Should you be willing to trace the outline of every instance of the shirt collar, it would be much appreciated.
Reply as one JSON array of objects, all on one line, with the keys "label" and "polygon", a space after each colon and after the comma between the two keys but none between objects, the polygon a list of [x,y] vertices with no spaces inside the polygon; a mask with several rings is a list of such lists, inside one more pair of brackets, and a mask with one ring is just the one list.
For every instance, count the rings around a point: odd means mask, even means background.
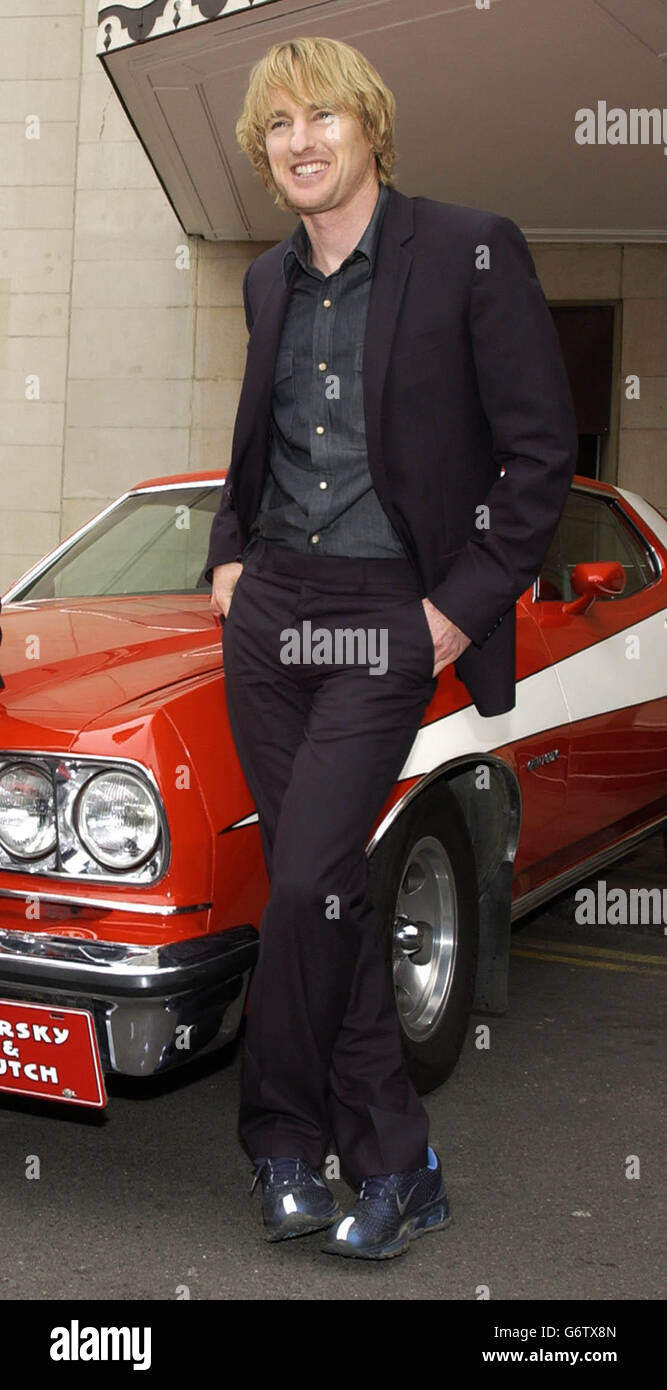
[{"label": "shirt collar", "polygon": [[[358,253],[366,257],[371,274],[373,272],[381,223],[388,198],[389,188],[387,184],[381,183],[379,192],[373,212],[365,230],[353,251],[345,259],[339,269]],[[301,218],[290,238],[282,259],[283,278],[288,287],[293,260],[297,260],[303,270],[319,278],[327,278],[318,270],[309,264],[310,242],[303,222]]]}]

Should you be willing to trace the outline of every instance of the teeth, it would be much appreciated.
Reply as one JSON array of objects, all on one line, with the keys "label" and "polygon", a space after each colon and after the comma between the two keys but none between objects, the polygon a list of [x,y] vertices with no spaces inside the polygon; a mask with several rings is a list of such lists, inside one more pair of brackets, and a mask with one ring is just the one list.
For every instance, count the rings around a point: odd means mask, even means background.
[{"label": "teeth", "polygon": [[294,171],[297,176],[301,174],[310,174],[318,171],[328,166],[324,163],[317,163],[306,165],[296,166]]}]

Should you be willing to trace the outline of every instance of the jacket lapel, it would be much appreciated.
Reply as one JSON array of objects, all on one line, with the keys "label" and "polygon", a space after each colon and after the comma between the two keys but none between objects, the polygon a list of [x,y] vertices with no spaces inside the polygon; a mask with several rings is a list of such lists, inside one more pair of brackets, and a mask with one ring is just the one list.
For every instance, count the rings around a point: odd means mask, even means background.
[{"label": "jacket lapel", "polygon": [[[267,445],[276,358],[289,299],[289,289],[284,283],[281,263],[258,309],[248,342],[245,370],[237,412],[233,437],[230,472],[245,453],[256,448],[264,452]],[[258,456],[260,467],[262,461]]]},{"label": "jacket lapel", "polygon": [[413,251],[410,241],[413,235],[413,205],[411,200],[391,187],[379,235],[366,324],[363,364],[365,425],[369,469],[374,486],[386,512],[401,535],[404,528],[397,519],[387,485],[383,461],[382,424],[382,401],[385,381],[396,328],[396,323],[412,263]]}]

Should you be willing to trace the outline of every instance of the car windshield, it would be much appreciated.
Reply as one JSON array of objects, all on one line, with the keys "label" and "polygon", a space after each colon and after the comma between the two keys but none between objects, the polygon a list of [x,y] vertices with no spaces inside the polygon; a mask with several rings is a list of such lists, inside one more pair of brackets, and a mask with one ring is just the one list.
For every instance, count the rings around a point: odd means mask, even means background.
[{"label": "car windshield", "polygon": [[203,576],[212,520],[220,501],[220,484],[173,487],[132,494],[122,501],[48,566],[44,572],[13,594],[12,601],[72,597],[210,592],[210,585]]}]

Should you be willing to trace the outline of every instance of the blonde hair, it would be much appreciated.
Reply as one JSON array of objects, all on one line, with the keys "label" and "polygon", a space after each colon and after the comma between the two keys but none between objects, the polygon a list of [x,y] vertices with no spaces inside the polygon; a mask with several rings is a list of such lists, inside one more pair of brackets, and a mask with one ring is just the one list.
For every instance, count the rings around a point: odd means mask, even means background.
[{"label": "blonde hair", "polygon": [[394,144],[395,98],[376,71],[361,52],[349,45],[329,38],[300,37],[274,44],[252,69],[242,111],[236,125],[238,143],[279,207],[286,211],[288,206],[273,179],[266,149],[266,123],[273,106],[269,97],[273,88],[283,88],[299,103],[305,95],[315,104],[325,106],[332,102],[358,118],[375,154],[378,177],[382,183],[392,184],[396,154]]}]

